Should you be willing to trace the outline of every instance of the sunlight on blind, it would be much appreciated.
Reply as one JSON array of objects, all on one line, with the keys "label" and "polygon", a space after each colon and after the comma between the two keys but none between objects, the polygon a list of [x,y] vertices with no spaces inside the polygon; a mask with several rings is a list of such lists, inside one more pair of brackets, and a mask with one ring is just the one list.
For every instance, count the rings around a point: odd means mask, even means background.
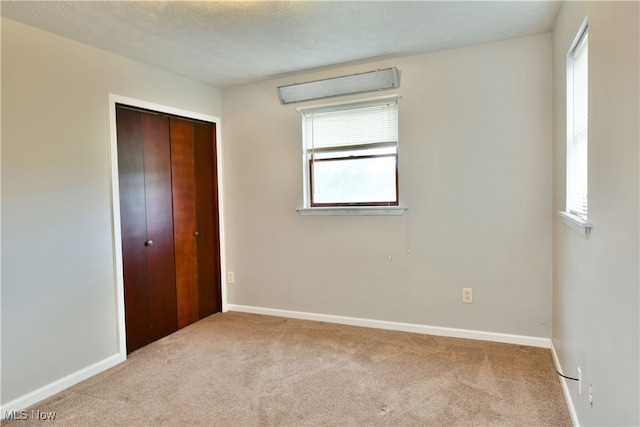
[{"label": "sunlight on blind", "polygon": [[573,61],[573,133],[572,137],[573,151],[573,176],[569,177],[572,181],[571,192],[568,209],[586,217],[588,208],[588,34],[586,30],[583,36],[571,54]]}]

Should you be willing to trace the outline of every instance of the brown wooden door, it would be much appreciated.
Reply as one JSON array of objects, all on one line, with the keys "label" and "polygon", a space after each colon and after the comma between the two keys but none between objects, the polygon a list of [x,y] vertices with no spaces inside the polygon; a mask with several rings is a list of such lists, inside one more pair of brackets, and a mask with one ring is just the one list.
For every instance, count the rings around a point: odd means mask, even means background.
[{"label": "brown wooden door", "polygon": [[177,321],[174,252],[169,122],[166,117],[117,106],[116,112],[118,147],[118,159],[124,283],[125,287],[125,319],[127,335],[127,351],[131,352],[177,330]]},{"label": "brown wooden door", "polygon": [[215,155],[215,126],[210,123],[198,122],[172,117],[170,121],[173,194],[174,228],[174,238],[176,250],[176,274],[178,327],[183,327],[213,313],[221,310],[220,289],[219,279],[220,275],[216,170]]},{"label": "brown wooden door", "polygon": [[221,310],[220,258],[216,155],[215,124],[196,121],[118,106],[116,110],[117,128],[125,299],[125,320],[127,336],[127,351],[131,352],[202,318]]},{"label": "brown wooden door", "polygon": [[194,145],[196,196],[196,218],[199,234],[198,241],[199,314],[201,318],[222,310],[220,277],[221,278],[219,225],[218,192],[216,142],[216,129],[214,123],[194,123]]},{"label": "brown wooden door", "polygon": [[171,142],[174,224],[174,237],[176,252],[176,279],[178,324],[180,328],[199,320],[199,313],[197,238],[196,203],[193,140],[193,127],[192,122],[172,117],[170,121],[171,135]]}]

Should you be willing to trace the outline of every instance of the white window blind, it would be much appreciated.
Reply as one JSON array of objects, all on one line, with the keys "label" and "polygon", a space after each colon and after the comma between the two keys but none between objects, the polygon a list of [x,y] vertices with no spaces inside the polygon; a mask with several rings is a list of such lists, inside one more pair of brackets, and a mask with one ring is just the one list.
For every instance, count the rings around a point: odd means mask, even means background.
[{"label": "white window blind", "polygon": [[356,105],[342,108],[338,110],[332,109],[316,110],[303,113],[305,120],[305,138],[307,150],[322,150],[327,148],[340,149],[356,149],[364,145],[397,145],[398,137],[398,120],[397,101],[376,105]]},{"label": "white window blind", "polygon": [[571,92],[569,122],[571,131],[568,142],[567,211],[586,218],[588,210],[588,33],[586,29],[570,54],[572,64],[570,76]]}]

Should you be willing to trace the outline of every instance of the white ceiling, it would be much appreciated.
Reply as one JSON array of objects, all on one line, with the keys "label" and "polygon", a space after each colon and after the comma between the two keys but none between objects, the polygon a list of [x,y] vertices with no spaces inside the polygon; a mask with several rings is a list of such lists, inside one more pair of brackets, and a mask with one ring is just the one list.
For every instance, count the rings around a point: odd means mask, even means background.
[{"label": "white ceiling", "polygon": [[97,2],[75,1],[2,1],[0,11],[3,16],[219,87],[224,87],[333,66],[415,54],[547,32],[551,30],[559,8],[559,2],[553,1],[210,1],[111,1]]}]

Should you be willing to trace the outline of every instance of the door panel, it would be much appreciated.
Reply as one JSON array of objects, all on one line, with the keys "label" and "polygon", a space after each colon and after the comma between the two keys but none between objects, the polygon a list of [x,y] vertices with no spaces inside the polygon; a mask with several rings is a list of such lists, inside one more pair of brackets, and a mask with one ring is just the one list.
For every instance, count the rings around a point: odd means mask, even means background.
[{"label": "door panel", "polygon": [[182,327],[199,320],[199,305],[197,243],[196,202],[194,168],[193,131],[192,122],[176,118],[171,118],[171,165],[173,188],[173,199],[175,254],[177,301],[178,326]]},{"label": "door panel", "polygon": [[196,198],[197,202],[196,211],[197,226],[200,234],[197,240],[199,295],[199,313],[202,318],[221,310],[220,279],[220,258],[219,247],[217,183],[215,144],[215,125],[210,123],[193,123],[194,132],[195,184]]},{"label": "door panel", "polygon": [[144,158],[143,154],[141,116],[138,112],[118,107],[116,111],[117,131],[121,230],[122,234],[122,245],[125,306],[125,319],[127,330],[127,350],[130,352],[145,345],[149,342],[148,333],[149,303],[148,271],[147,252],[144,246],[146,238],[146,212],[144,178]]},{"label": "door panel", "polygon": [[163,115],[143,114],[142,122],[143,126],[144,170],[146,205],[147,240],[153,240],[153,245],[144,247],[149,254],[148,261],[150,324],[150,340],[154,341],[177,330],[176,288],[175,281],[173,219],[172,208],[171,155],[169,133],[169,119]]}]

